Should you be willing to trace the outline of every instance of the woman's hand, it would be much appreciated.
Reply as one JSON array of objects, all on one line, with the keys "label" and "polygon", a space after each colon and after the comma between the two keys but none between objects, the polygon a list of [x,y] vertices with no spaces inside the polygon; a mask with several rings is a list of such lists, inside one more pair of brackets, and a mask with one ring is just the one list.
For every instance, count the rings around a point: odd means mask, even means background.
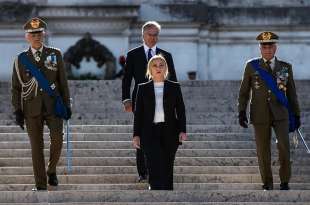
[{"label": "woman's hand", "polygon": [[133,146],[137,149],[140,149],[140,137],[138,136],[134,136],[132,142]]},{"label": "woman's hand", "polygon": [[179,137],[179,142],[183,142],[183,141],[187,140],[187,134],[183,132],[180,132]]}]

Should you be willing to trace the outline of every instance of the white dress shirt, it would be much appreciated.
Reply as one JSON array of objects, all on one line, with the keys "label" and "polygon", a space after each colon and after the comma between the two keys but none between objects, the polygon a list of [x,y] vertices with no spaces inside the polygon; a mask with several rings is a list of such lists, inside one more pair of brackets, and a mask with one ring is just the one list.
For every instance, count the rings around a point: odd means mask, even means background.
[{"label": "white dress shirt", "polygon": [[[275,66],[275,57],[274,57],[270,60],[268,61],[272,62],[270,64],[271,69],[273,70]],[[265,64],[267,61],[264,57],[263,59]]]},{"label": "white dress shirt", "polygon": [[43,46],[42,46],[38,49],[37,50],[32,47],[31,46],[31,51],[36,61],[39,61],[39,59],[36,59],[36,52],[39,51],[40,51],[40,52],[42,56]]},{"label": "white dress shirt", "polygon": [[153,57],[156,53],[156,45],[151,48],[150,48],[145,44],[143,44],[144,49],[147,60],[148,60],[148,53],[149,49],[151,49],[151,53]]},{"label": "white dress shirt", "polygon": [[33,55],[38,51],[40,51],[42,54],[43,48],[43,46],[41,46],[38,50],[33,48],[32,46],[31,49]]},{"label": "white dress shirt", "polygon": [[163,99],[164,87],[164,82],[154,82],[155,100],[155,108],[154,123],[164,122],[165,121],[164,118]]}]

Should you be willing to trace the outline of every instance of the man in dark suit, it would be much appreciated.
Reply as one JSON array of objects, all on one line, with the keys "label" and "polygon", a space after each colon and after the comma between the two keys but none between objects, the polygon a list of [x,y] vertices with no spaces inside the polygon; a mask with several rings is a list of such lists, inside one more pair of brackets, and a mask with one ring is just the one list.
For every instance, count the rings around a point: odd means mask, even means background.
[{"label": "man in dark suit", "polygon": [[[155,54],[159,54],[163,55],[167,62],[169,71],[169,79],[177,82],[176,74],[173,61],[172,56],[169,52],[163,50],[157,47],[158,36],[161,29],[161,27],[157,22],[153,21],[149,21],[144,24],[142,28],[143,45],[140,46],[129,51],[127,54],[126,62],[124,70],[124,76],[122,82],[122,99],[125,112],[134,112],[137,87],[138,83],[143,83],[148,81],[146,77],[146,73],[147,63],[150,58]],[[143,152],[141,149],[137,149],[136,156],[136,160],[139,177],[139,181],[145,180],[147,177],[147,172],[146,165]],[[130,95],[130,91],[132,79],[134,79],[135,83],[132,95]]]}]

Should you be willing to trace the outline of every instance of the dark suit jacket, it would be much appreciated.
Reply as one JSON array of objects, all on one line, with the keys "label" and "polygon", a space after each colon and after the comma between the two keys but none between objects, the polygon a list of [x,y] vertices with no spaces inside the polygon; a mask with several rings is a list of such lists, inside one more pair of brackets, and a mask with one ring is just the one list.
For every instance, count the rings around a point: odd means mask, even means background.
[{"label": "dark suit jacket", "polygon": [[[66,73],[62,56],[60,50],[51,47],[43,46],[41,57],[39,62],[35,61],[30,47],[27,51],[25,51],[30,61],[40,69],[50,84],[54,83],[56,86],[55,90],[61,95],[66,106],[70,106],[68,82],[67,80]],[[37,90],[33,88],[28,96],[22,100],[23,106],[23,111],[26,117],[29,116],[33,117],[42,114],[42,104],[46,109],[47,114],[54,114],[55,98],[50,96],[43,91],[41,91],[39,85]],[[18,70],[22,81],[25,83],[32,79],[33,76],[30,73],[19,61],[17,68],[15,66],[15,62],[13,67],[12,82],[12,103],[15,111],[22,108],[21,101],[21,94],[23,88],[20,83],[17,74],[16,69]],[[51,55],[56,57],[56,65],[49,64]],[[38,96],[35,96],[36,91]]]},{"label": "dark suit jacket", "polygon": [[[143,44],[142,46],[135,48],[131,50],[127,53],[126,63],[124,69],[124,76],[122,80],[122,100],[128,99],[132,98],[133,107],[134,110],[135,106],[134,108],[135,99],[136,95],[137,85],[141,83],[147,82],[148,80],[146,77],[147,62],[147,58],[144,49]],[[167,62],[169,74],[168,79],[172,80],[173,81],[177,81],[176,74],[173,61],[172,56],[170,53],[159,48],[156,48],[156,54],[160,54],[163,55]],[[134,90],[133,89],[132,97],[130,95],[130,91],[132,79],[134,79],[135,83]]]},{"label": "dark suit jacket", "polygon": [[[186,121],[185,108],[181,91],[180,84],[169,80],[165,80],[164,85],[163,104],[165,119],[166,126],[164,130],[165,140],[165,145],[175,151],[179,143],[179,139],[178,137],[180,132],[186,132]],[[154,118],[155,112],[155,96],[154,85],[153,81],[150,81],[146,83],[139,84],[137,95],[136,104],[136,109],[134,115],[134,136],[139,136],[140,138],[141,146],[146,149],[153,145],[151,144],[152,140],[152,126]]]},{"label": "dark suit jacket", "polygon": [[[279,103],[275,96],[258,74],[248,61],[245,68],[243,77],[240,88],[238,102],[238,111],[244,111],[246,110],[249,99],[251,99],[250,104],[250,121],[254,124],[263,124],[270,123],[270,111],[275,120],[288,120],[288,111],[283,105]],[[291,108],[295,115],[300,116],[300,111],[298,103],[293,75],[292,68],[291,64],[279,60],[275,57],[275,66],[271,74],[272,74],[276,80],[276,72],[286,72],[288,76],[287,80],[286,89],[287,87],[286,94]],[[262,58],[260,58],[259,61],[262,68],[268,71],[267,67]]]}]

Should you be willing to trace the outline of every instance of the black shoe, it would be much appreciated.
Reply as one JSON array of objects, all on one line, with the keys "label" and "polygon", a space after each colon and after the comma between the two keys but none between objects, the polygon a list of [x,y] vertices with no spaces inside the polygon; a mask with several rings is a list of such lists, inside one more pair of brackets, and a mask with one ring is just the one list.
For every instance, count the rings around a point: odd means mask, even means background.
[{"label": "black shoe", "polygon": [[288,183],[281,183],[280,186],[280,190],[290,190]]},{"label": "black shoe", "polygon": [[262,186],[263,190],[273,190],[273,187],[274,186],[265,184]]},{"label": "black shoe", "polygon": [[58,185],[58,181],[57,176],[54,172],[54,174],[49,174],[48,177],[48,184],[52,186],[57,186]]},{"label": "black shoe", "polygon": [[147,175],[141,175],[140,177],[139,175],[138,182],[146,182],[147,180]]},{"label": "black shoe", "polygon": [[34,191],[45,191],[48,189],[45,187],[35,187],[31,190]]}]

